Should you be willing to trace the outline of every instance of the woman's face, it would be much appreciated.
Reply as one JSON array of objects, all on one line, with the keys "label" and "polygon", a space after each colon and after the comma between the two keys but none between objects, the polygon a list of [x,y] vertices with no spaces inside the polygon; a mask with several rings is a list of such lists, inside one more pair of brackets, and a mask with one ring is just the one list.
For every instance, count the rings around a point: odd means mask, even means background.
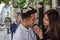
[{"label": "woman's face", "polygon": [[49,20],[47,14],[45,14],[43,20],[43,25],[45,26],[49,26]]}]

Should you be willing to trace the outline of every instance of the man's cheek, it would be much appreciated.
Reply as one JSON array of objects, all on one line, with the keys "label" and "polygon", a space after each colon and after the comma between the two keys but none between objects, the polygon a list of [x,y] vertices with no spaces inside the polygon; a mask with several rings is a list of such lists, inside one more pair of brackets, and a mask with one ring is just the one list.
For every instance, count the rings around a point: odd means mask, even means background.
[{"label": "man's cheek", "polygon": [[35,20],[36,19],[31,20],[34,22]]}]

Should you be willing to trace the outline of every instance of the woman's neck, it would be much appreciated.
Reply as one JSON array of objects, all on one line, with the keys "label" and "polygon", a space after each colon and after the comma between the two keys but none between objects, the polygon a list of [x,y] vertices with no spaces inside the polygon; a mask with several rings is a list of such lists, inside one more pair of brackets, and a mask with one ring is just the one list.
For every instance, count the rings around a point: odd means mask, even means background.
[{"label": "woman's neck", "polygon": [[49,31],[50,29],[50,26],[47,26],[46,33],[45,31],[46,35]]}]

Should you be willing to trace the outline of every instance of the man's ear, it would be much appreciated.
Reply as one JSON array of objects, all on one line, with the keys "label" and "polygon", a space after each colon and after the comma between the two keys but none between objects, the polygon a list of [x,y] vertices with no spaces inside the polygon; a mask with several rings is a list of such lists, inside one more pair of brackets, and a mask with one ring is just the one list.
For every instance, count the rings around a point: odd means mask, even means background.
[{"label": "man's ear", "polygon": [[31,14],[31,16],[32,18],[34,14]]}]

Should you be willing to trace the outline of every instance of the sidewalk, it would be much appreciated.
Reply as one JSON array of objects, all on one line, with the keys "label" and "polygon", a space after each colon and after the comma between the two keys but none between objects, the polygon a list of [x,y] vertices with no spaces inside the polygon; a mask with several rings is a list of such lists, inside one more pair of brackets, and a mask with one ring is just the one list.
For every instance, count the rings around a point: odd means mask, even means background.
[{"label": "sidewalk", "polygon": [[11,40],[11,34],[7,34],[7,29],[2,30],[4,31],[0,31],[0,40]]}]

